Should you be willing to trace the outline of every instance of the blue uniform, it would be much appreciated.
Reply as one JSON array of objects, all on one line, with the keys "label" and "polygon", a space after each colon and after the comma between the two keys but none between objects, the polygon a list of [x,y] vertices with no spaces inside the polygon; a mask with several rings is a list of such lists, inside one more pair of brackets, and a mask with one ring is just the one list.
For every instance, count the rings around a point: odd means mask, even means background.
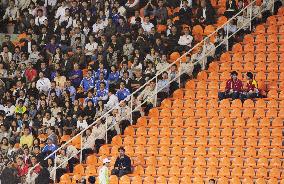
[{"label": "blue uniform", "polygon": [[108,90],[104,89],[105,90],[98,90],[97,92],[97,96],[96,97],[100,99],[105,101],[106,99],[107,101],[108,95]]},{"label": "blue uniform", "polygon": [[95,85],[97,90],[100,90],[100,83],[103,82],[105,83],[105,87],[108,91],[109,87],[109,84],[107,80],[104,80],[100,81],[102,80],[98,80],[96,81],[96,85]]},{"label": "blue uniform", "polygon": [[130,95],[130,91],[126,88],[122,89],[120,89],[116,92],[116,96],[117,96],[119,101],[123,100],[128,96]]},{"label": "blue uniform", "polygon": [[110,82],[111,83],[116,83],[118,81],[119,77],[119,72],[117,71],[115,72],[111,72],[108,77],[108,79]]},{"label": "blue uniform", "polygon": [[92,97],[90,98],[88,97],[84,99],[84,105],[87,105],[87,103],[90,99],[92,101],[94,105],[97,105],[98,99],[97,97]]},{"label": "blue uniform", "polygon": [[[42,153],[44,153],[48,152],[53,153],[57,148],[58,147],[54,144],[48,145],[49,144],[45,145],[42,151]],[[50,157],[55,158],[55,155],[54,154]]]},{"label": "blue uniform", "polygon": [[81,82],[80,86],[82,87],[84,92],[86,92],[90,89],[95,87],[94,86],[95,81],[94,77],[89,77],[91,78],[84,77]]},{"label": "blue uniform", "polygon": [[104,79],[106,79],[107,75],[107,69],[100,69],[100,68],[96,71],[95,76],[96,77],[94,78],[99,79],[100,73],[103,73],[104,75]]}]

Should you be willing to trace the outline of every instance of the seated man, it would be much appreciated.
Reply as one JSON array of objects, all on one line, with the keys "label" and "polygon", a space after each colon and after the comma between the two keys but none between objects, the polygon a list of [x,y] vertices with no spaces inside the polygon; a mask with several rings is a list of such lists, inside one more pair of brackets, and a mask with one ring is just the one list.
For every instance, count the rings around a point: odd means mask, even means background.
[{"label": "seated man", "polygon": [[246,86],[241,96],[242,101],[243,100],[248,99],[255,98],[259,96],[259,91],[257,87],[258,85],[257,86],[257,81],[253,79],[253,74],[251,72],[247,72],[246,77],[247,75],[247,81]]},{"label": "seated man", "polygon": [[118,175],[116,176],[120,177],[127,174],[131,173],[131,162],[130,158],[126,155],[125,154],[125,149],[122,147],[121,146],[118,150],[119,152],[119,156],[118,156],[114,165],[114,168],[111,173],[113,174],[111,175]]},{"label": "seated man", "polygon": [[237,78],[238,74],[236,71],[232,71],[234,72],[231,72],[231,79],[226,82],[226,85],[225,92],[219,92],[218,94],[219,100],[222,100],[226,98],[238,99],[239,98],[242,91],[243,87],[242,81]]}]

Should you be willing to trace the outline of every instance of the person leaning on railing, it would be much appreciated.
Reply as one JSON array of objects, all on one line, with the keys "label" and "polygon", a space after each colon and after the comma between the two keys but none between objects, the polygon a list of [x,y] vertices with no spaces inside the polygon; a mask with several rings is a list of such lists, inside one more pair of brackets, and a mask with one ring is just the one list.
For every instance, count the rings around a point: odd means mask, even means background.
[{"label": "person leaning on railing", "polygon": [[156,85],[154,80],[150,81],[149,87],[148,85],[143,91],[142,91],[138,97],[138,100],[140,100],[142,104],[144,101],[145,103],[141,105],[143,106],[141,107],[145,107],[144,111],[146,116],[148,115],[150,109],[154,107],[155,106],[156,94],[155,96],[156,89]]}]

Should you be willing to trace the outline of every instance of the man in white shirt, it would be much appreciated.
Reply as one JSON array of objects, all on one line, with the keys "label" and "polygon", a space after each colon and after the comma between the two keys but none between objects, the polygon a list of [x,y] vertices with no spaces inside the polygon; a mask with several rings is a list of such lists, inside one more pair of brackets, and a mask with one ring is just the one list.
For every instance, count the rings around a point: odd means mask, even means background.
[{"label": "man in white shirt", "polygon": [[55,121],[57,120],[53,117],[52,117],[50,112],[46,112],[45,115],[45,117],[43,117],[43,126],[46,127],[55,126]]},{"label": "man in white shirt", "polygon": [[55,17],[57,19],[63,16],[65,16],[65,10],[69,7],[67,6],[65,1],[62,1],[61,4],[61,6],[59,6],[56,12]]},{"label": "man in white shirt", "polygon": [[140,0],[128,0],[126,4],[125,5],[126,9],[134,9],[138,7],[139,3]]},{"label": "man in white shirt", "polygon": [[140,15],[140,13],[137,9],[135,12],[135,15],[130,18],[130,24],[134,25],[135,23],[136,25],[136,18],[138,18],[138,16],[141,20],[141,24],[143,19]]},{"label": "man in white shirt", "polygon": [[151,29],[155,26],[150,22],[150,17],[149,16],[145,16],[144,21],[141,26],[142,26],[143,30],[148,33],[150,33]]},{"label": "man in white shirt", "polygon": [[44,76],[43,72],[39,72],[39,78],[36,84],[36,88],[40,91],[38,92],[43,92],[47,94],[49,90],[51,87],[51,83],[49,79],[45,77]]},{"label": "man in white shirt", "polygon": [[13,105],[11,101],[7,101],[7,105],[2,109],[5,111],[6,115],[6,117],[11,117],[11,119],[14,115],[15,110],[15,106]]},{"label": "man in white shirt", "polygon": [[122,132],[120,133],[124,134],[124,131],[126,127],[130,125],[131,115],[131,110],[129,106],[127,106],[126,101],[124,101],[124,100],[120,102],[120,108],[118,110],[119,116],[120,114],[121,120],[120,124],[121,130]]},{"label": "man in white shirt", "polygon": [[64,15],[60,15],[59,22],[60,25],[67,28],[67,29],[71,27],[72,25],[73,20],[71,16],[70,17],[70,12],[69,8],[65,8],[65,12]]},{"label": "man in white shirt", "polygon": [[106,26],[106,22],[104,22],[101,18],[97,18],[97,20],[95,24],[93,24],[92,29],[94,33],[98,33],[100,30],[104,30],[104,29]]},{"label": "man in white shirt", "polygon": [[167,60],[167,55],[163,54],[161,60],[160,61],[156,66],[157,73],[158,72],[160,72],[169,67],[169,64]]},{"label": "man in white shirt", "polygon": [[[51,7],[55,7],[57,3],[57,0],[45,0],[45,2],[44,6],[46,7],[50,6]],[[63,2],[64,2],[64,1],[63,0]]]},{"label": "man in white shirt", "polygon": [[193,38],[189,33],[190,33],[189,31],[189,27],[185,27],[184,30],[184,35],[180,36],[178,43],[180,46],[180,51],[187,51],[191,48],[192,44]]},{"label": "man in white shirt", "polygon": [[43,15],[43,10],[42,9],[38,9],[37,12],[37,17],[35,19],[35,23],[38,27],[39,26],[43,25],[45,20],[47,20],[47,17]]},{"label": "man in white shirt", "polygon": [[86,119],[85,120],[81,114],[78,116],[77,127],[77,129],[83,130],[88,127],[88,125]]},{"label": "man in white shirt", "polygon": [[104,124],[100,121],[99,120],[95,126],[93,126],[92,132],[92,136],[95,140],[95,142],[96,152],[98,153],[100,146],[104,144],[105,142],[105,136],[106,128],[105,124]]},{"label": "man in white shirt", "polygon": [[109,94],[109,99],[107,103],[106,105],[105,103],[105,107],[108,111],[109,110],[114,107],[118,105],[119,103],[118,98],[115,94],[114,89],[110,88],[112,89],[109,89],[109,91],[108,96]]}]

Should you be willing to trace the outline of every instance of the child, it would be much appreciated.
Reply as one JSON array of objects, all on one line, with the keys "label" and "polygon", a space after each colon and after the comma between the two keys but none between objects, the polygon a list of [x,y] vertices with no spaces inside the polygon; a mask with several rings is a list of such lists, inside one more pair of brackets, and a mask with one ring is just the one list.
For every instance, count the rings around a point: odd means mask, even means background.
[{"label": "child", "polygon": [[106,159],[103,159],[103,166],[100,168],[99,173],[99,184],[109,184],[109,181],[108,168],[110,161],[108,158],[104,158]]}]

